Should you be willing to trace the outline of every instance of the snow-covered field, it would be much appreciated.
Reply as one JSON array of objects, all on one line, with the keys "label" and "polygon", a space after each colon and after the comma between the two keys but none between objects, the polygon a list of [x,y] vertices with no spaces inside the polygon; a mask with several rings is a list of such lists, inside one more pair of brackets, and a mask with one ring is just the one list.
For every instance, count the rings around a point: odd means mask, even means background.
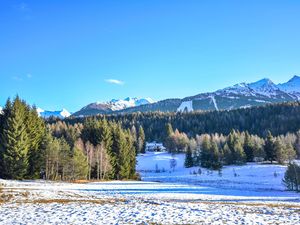
[{"label": "snow-covered field", "polygon": [[[137,169],[141,174],[144,181],[172,182],[199,185],[233,190],[262,191],[271,194],[273,190],[283,192],[285,188],[282,182],[283,177],[286,170],[286,166],[277,165],[249,163],[243,166],[225,166],[221,172],[208,170],[201,168],[199,172],[199,167],[189,168],[184,167],[185,154],[177,154],[172,156],[171,154],[164,152],[160,152],[156,153],[150,153],[139,155],[137,159],[138,161]],[[170,159],[175,159],[177,163],[174,172],[170,167]]]},{"label": "snow-covered field", "polygon": [[[80,184],[38,181],[12,181],[0,180],[2,187],[0,191],[0,224],[300,224],[300,194],[284,191],[281,181],[285,168],[280,166],[260,165],[255,164],[239,167],[226,167],[221,175],[216,172],[212,174],[202,169],[201,175],[189,174],[198,168],[186,169],[183,166],[184,155],[176,155],[177,165],[174,172],[169,170],[170,155],[166,153],[148,154],[138,157],[139,163],[137,168],[141,173],[144,181],[108,182],[100,182]],[[160,169],[160,173],[155,173]]]}]

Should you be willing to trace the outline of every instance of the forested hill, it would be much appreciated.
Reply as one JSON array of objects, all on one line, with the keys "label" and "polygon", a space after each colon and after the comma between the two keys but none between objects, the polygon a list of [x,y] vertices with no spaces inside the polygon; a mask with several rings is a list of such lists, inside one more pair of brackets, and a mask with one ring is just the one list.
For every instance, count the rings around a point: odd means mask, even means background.
[{"label": "forested hill", "polygon": [[[300,101],[296,102],[272,104],[267,105],[242,109],[218,111],[195,112],[185,113],[164,113],[160,112],[142,113],[137,113],[117,115],[99,115],[96,117],[100,119],[105,116],[108,120],[114,120],[122,123],[125,128],[131,128],[133,124],[137,126],[141,125],[144,129],[147,140],[163,140],[166,136],[166,131],[165,127],[167,123],[171,123],[174,128],[186,133],[190,136],[195,136],[196,134],[211,133],[216,133],[229,134],[232,129],[235,129],[241,131],[245,131],[262,136],[265,136],[267,130],[269,130],[275,135],[284,134],[288,132],[295,132],[299,130],[300,126]],[[65,122],[72,124],[85,121],[85,118],[70,118],[65,120]],[[50,124],[56,120],[49,120]]]}]

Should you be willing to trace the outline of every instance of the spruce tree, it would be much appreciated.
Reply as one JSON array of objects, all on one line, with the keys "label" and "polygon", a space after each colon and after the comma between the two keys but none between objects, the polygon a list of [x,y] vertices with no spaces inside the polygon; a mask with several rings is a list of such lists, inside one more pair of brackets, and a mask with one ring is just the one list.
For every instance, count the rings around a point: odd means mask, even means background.
[{"label": "spruce tree", "polygon": [[205,135],[205,136],[202,142],[201,149],[201,166],[205,168],[209,168],[210,166],[210,158],[209,153],[210,155],[210,147],[211,149],[210,142],[210,137],[209,135]]},{"label": "spruce tree", "polygon": [[73,152],[72,163],[73,168],[72,175],[73,179],[87,179],[88,171],[88,165],[87,158],[83,151],[80,149],[76,147],[74,147]]},{"label": "spruce tree", "polygon": [[118,141],[118,147],[120,151],[120,153],[118,157],[119,171],[119,172],[117,175],[117,179],[128,179],[130,175],[130,157],[131,143],[132,143],[129,136],[121,129],[119,129],[118,134],[118,138],[117,143]]},{"label": "spruce tree", "polygon": [[252,140],[251,136],[248,131],[245,134],[244,144],[243,148],[244,148],[245,155],[246,153],[247,162],[253,162],[254,160],[254,144]]},{"label": "spruce tree", "polygon": [[194,165],[193,161],[192,150],[190,146],[188,146],[185,159],[185,163],[184,164],[186,168],[189,168],[194,166],[193,163]]},{"label": "spruce tree", "polygon": [[286,159],[286,155],[285,148],[282,142],[279,138],[276,138],[273,144],[274,150],[276,155],[276,159],[279,164],[284,164]]},{"label": "spruce tree", "polygon": [[167,123],[166,126],[166,131],[167,137],[171,136],[174,132],[173,128],[171,124],[172,123]]},{"label": "spruce tree", "polygon": [[3,128],[0,139],[0,143],[2,151],[3,173],[3,178],[14,179],[24,179],[27,173],[28,169],[28,151],[30,146],[29,141],[26,124],[26,114],[28,110],[28,106],[17,96],[11,105],[9,101],[7,102],[7,106],[4,111]]},{"label": "spruce tree", "polygon": [[298,132],[297,130],[296,136],[295,147],[297,159],[300,159],[300,129]]},{"label": "spruce tree", "polygon": [[40,172],[41,174],[43,167],[44,169],[44,162],[45,152],[41,145],[44,137],[46,135],[46,131],[45,124],[42,118],[39,117],[37,111],[35,107],[34,107],[28,111],[26,124],[29,144],[28,159],[29,164],[27,177],[32,178],[40,178]]},{"label": "spruce tree", "polygon": [[300,166],[295,163],[290,163],[285,173],[283,181],[284,184],[288,190],[300,192]]},{"label": "spruce tree", "polygon": [[145,135],[144,130],[142,126],[139,126],[138,135],[138,152],[143,153],[145,153],[146,144],[145,139]]},{"label": "spruce tree", "polygon": [[216,143],[212,138],[211,140],[209,156],[209,164],[210,162],[209,168],[214,170],[218,170],[221,169],[222,165],[220,160],[220,156],[217,144]]},{"label": "spruce tree", "polygon": [[232,150],[234,162],[236,164],[242,164],[246,162],[246,156],[244,152],[244,150],[240,141],[239,138],[236,138],[234,143],[233,152]]},{"label": "spruce tree", "polygon": [[274,139],[270,131],[269,132],[268,130],[267,135],[265,142],[264,150],[266,154],[266,160],[271,161],[272,164],[273,162],[276,158],[276,153],[274,147]]}]

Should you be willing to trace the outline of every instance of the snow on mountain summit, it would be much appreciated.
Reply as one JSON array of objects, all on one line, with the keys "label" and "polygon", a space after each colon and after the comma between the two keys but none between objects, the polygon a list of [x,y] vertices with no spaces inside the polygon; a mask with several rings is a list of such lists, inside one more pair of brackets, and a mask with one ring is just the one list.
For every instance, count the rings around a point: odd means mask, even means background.
[{"label": "snow on mountain summit", "polygon": [[37,111],[39,115],[40,116],[44,118],[55,117],[62,119],[66,118],[70,116],[71,116],[71,112],[70,114],[66,109],[63,109],[59,111],[46,111],[40,108],[37,108]]},{"label": "snow on mountain summit", "polygon": [[254,90],[255,92],[265,96],[271,97],[272,96],[276,96],[278,93],[279,89],[270,79],[266,78],[260,80],[259,81],[248,84],[250,88]]},{"label": "snow on mountain summit", "polygon": [[300,100],[300,77],[295,75],[293,78],[288,81],[289,82],[283,83],[278,85],[279,89],[287,93],[294,95]]},{"label": "snow on mountain summit", "polygon": [[107,103],[113,111],[121,110],[124,109],[137,106],[154,103],[155,102],[153,99],[149,98],[136,98],[127,97],[127,98],[119,100],[115,99],[113,99]]}]

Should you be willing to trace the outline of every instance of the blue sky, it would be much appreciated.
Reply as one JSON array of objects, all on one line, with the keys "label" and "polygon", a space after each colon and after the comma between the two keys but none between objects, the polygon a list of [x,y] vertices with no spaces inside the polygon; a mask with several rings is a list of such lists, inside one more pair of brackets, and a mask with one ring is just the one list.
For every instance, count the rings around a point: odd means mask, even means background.
[{"label": "blue sky", "polygon": [[149,1],[133,0],[82,1],[76,0],[27,1],[1,0],[0,8],[0,105],[4,105],[7,98],[18,94],[30,103],[49,110],[58,109],[64,107],[73,112],[91,102],[109,100],[113,98],[138,97],[151,97],[157,100],[173,97],[184,97],[218,89],[243,81],[251,82],[267,76],[276,83],[283,82],[300,72],[300,1],[271,1],[194,0],[153,0]]}]

